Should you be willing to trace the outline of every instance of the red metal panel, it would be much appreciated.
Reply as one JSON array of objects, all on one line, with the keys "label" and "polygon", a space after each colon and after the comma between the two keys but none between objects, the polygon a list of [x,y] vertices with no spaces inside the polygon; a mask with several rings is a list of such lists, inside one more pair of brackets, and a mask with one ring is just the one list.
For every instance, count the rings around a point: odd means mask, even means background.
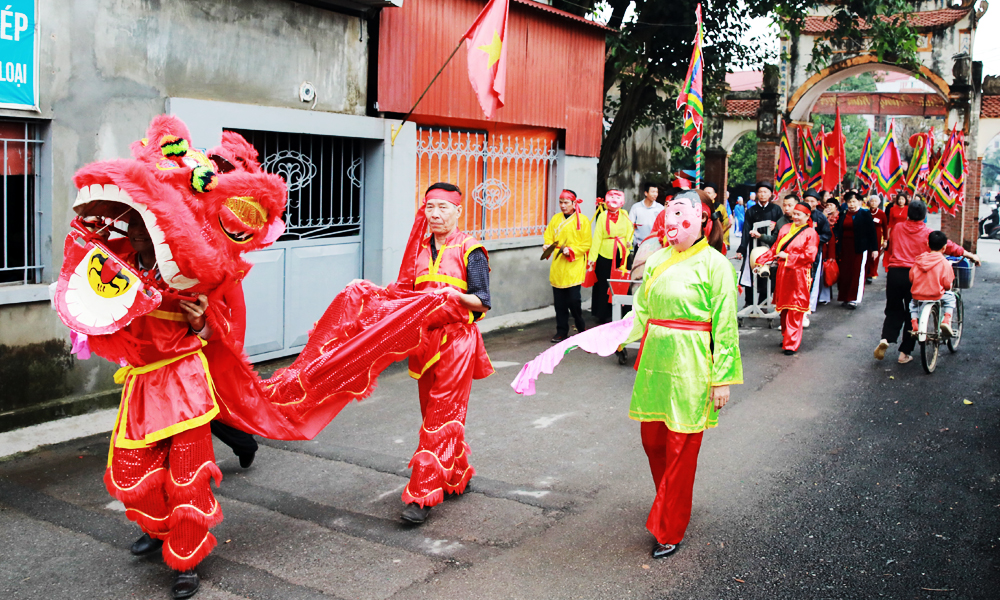
[{"label": "red metal panel", "polygon": [[[605,29],[519,3],[511,3],[507,39],[507,72],[506,103],[494,120],[501,123],[566,130],[566,152],[571,155],[598,156],[601,142]],[[381,14],[379,58],[379,111],[406,114],[485,5],[484,0],[420,0],[405,2],[403,8],[385,8]],[[482,129],[490,128],[468,81],[466,51],[464,44],[413,113],[419,121],[466,120],[477,122]]]}]

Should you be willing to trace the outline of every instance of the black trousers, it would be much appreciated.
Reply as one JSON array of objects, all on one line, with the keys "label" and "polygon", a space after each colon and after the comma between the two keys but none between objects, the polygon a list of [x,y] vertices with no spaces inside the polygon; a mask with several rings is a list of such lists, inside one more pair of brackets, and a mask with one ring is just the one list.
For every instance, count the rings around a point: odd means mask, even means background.
[{"label": "black trousers", "polygon": [[592,313],[598,325],[610,322],[612,319],[612,305],[608,295],[609,285],[608,280],[610,279],[612,270],[612,260],[604,257],[598,256],[595,265],[595,274],[597,280],[593,287],[592,302]]},{"label": "black trousers", "polygon": [[556,314],[557,336],[568,336],[569,332],[569,317],[571,313],[576,327],[579,332],[585,331],[586,327],[582,314],[581,301],[581,285],[565,288],[557,288],[553,287],[553,297]]},{"label": "black trousers", "polygon": [[252,435],[220,422],[212,420],[210,424],[211,433],[221,441],[232,449],[237,456],[243,456],[253,454],[258,450],[258,443]]},{"label": "black trousers", "polygon": [[909,309],[909,304],[912,298],[909,275],[910,269],[906,267],[890,267],[888,271],[886,289],[886,303],[884,312],[885,316],[882,329],[881,337],[891,343],[896,343],[901,331],[903,332],[902,339],[899,344],[899,351],[908,355],[912,353],[917,339],[910,334],[911,328],[911,319]]}]

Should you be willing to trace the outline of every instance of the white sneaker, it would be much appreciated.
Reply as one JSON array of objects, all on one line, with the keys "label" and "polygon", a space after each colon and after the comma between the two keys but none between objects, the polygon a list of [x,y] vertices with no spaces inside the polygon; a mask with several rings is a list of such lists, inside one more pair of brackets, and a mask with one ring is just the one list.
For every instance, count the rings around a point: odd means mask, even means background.
[{"label": "white sneaker", "polygon": [[942,331],[949,337],[954,337],[955,333],[952,328],[950,323],[943,323],[942,321],[941,327]]},{"label": "white sneaker", "polygon": [[805,315],[803,319],[803,328],[808,328],[810,325],[810,320],[808,315]]}]

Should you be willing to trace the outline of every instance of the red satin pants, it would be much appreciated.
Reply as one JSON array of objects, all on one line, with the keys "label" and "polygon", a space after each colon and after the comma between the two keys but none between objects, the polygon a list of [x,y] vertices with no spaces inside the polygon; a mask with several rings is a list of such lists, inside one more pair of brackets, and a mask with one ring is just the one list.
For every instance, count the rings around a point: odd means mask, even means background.
[{"label": "red satin pants", "polygon": [[641,422],[641,437],[657,492],[645,526],[661,544],[678,544],[683,538],[691,517],[693,488],[698,456],[704,432],[689,434],[680,433],[669,430],[663,421]]},{"label": "red satin pants", "polygon": [[222,512],[211,490],[210,479],[214,479],[217,486],[223,477],[215,464],[210,429],[208,424],[176,434],[147,448],[131,449],[114,447],[110,464],[105,475],[105,483],[109,493],[125,505],[127,517],[138,524],[150,536],[164,541],[162,555],[165,563],[174,570],[183,571],[193,568],[216,547],[216,538],[207,530],[222,521]]},{"label": "red satin pants", "polygon": [[474,337],[457,332],[455,338],[442,349],[439,361],[422,375],[418,381],[421,413],[423,420],[418,447],[409,464],[412,471],[410,480],[402,494],[403,503],[416,503],[422,506],[433,506],[443,501],[445,492],[461,494],[476,471],[469,464],[469,448],[464,438],[465,421],[474,373]]},{"label": "red satin pants", "polygon": [[782,345],[783,349],[797,351],[800,346],[802,341],[804,317],[806,313],[795,310],[784,310],[780,313],[783,341]]}]

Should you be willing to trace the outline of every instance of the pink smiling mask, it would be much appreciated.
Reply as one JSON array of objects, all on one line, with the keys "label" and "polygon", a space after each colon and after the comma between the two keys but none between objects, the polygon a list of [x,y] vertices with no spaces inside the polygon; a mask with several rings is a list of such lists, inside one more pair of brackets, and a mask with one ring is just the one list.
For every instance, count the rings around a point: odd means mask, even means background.
[{"label": "pink smiling mask", "polygon": [[702,236],[701,205],[700,197],[695,192],[684,192],[676,196],[665,206],[664,217],[665,240],[668,245],[674,246],[677,251],[683,251],[689,248]]}]

